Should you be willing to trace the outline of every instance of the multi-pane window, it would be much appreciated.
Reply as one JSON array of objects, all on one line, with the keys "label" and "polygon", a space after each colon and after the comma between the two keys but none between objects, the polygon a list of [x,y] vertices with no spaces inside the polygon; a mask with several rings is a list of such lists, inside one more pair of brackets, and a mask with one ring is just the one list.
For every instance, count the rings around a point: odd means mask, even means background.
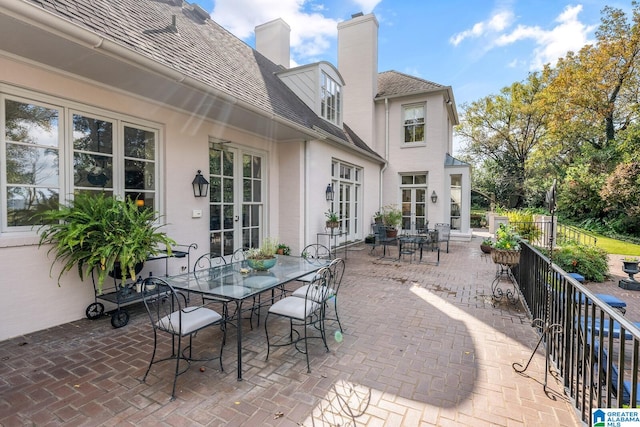
[{"label": "multi-pane window", "polygon": [[5,165],[4,176],[0,178],[4,189],[3,228],[36,225],[37,221],[33,215],[38,212],[57,205],[60,191],[60,162],[61,158],[60,127],[61,110],[55,107],[9,99],[4,99],[4,150],[3,156]]},{"label": "multi-pane window", "polygon": [[262,223],[261,219],[263,207],[263,199],[262,194],[263,178],[262,157],[248,154],[243,154],[243,216],[242,233],[243,247],[248,248],[252,247],[255,248],[259,247],[261,242],[260,236]]},{"label": "multi-pane window", "polygon": [[330,208],[339,214],[341,230],[347,232],[348,235],[355,236],[360,230],[359,217],[361,199],[362,169],[358,167],[338,161],[332,161],[332,183],[333,187],[336,191],[336,196]]},{"label": "multi-pane window", "polygon": [[451,175],[450,193],[451,195],[451,206],[450,219],[451,229],[457,230],[461,230],[461,220],[462,198],[462,175],[457,174],[455,175]]},{"label": "multi-pane window", "polygon": [[427,174],[420,173],[418,174],[407,174],[401,176],[402,217],[402,229],[409,231],[422,233],[428,228],[427,211],[427,192],[428,178]]},{"label": "multi-pane window", "polygon": [[403,106],[403,110],[404,142],[406,143],[425,142],[425,108],[423,104],[418,105]]},{"label": "multi-pane window", "polygon": [[158,139],[158,130],[127,121],[114,115],[83,112],[78,104],[72,108],[61,105],[53,105],[57,100],[44,102],[8,95],[0,94],[0,129],[4,130],[0,144],[0,158],[6,166],[1,170],[0,183],[2,190],[1,228],[5,231],[30,230],[39,223],[36,213],[55,207],[76,192],[102,192],[139,201],[138,205],[158,209],[156,201],[156,158]]},{"label": "multi-pane window", "polygon": [[337,125],[340,125],[341,105],[341,88],[339,84],[325,73],[321,72],[321,116],[327,120]]}]

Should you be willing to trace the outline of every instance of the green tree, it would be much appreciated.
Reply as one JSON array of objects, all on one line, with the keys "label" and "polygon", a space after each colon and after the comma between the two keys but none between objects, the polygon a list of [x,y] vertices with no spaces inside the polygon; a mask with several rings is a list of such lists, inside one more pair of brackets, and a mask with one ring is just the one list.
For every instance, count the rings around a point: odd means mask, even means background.
[{"label": "green tree", "polygon": [[464,117],[456,131],[467,144],[463,149],[468,158],[473,158],[475,164],[481,167],[485,164],[491,168],[495,182],[494,192],[498,203],[507,207],[522,207],[526,198],[527,163],[535,148],[545,136],[546,111],[540,99],[544,86],[543,81],[538,73],[531,73],[526,81],[516,83],[502,89],[500,95],[492,95],[464,106]]},{"label": "green tree", "polygon": [[637,4],[634,0],[631,21],[622,10],[607,6],[603,9],[601,23],[596,33],[597,43],[583,47],[577,54],[569,52],[565,58],[561,58],[554,68],[547,65],[543,73],[545,80],[549,82],[544,94],[550,111],[549,132],[554,135],[553,141],[561,141],[573,145],[564,148],[570,150],[586,143],[597,149],[603,149],[614,143],[617,132],[624,129],[638,119],[637,103],[639,84],[637,68],[640,51],[640,16]]}]

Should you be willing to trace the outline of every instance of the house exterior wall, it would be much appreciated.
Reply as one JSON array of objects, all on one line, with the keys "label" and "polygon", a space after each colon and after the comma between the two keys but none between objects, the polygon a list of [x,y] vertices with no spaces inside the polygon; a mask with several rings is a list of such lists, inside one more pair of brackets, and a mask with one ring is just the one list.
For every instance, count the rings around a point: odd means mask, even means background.
[{"label": "house exterior wall", "polygon": [[[444,172],[444,163],[447,146],[446,142],[447,134],[445,112],[442,94],[438,93],[431,94],[388,99],[386,105],[384,101],[376,103],[376,113],[379,135],[388,136],[388,157],[389,164],[384,173],[382,205],[394,204],[400,205],[400,174],[424,172],[428,173],[428,194],[434,191],[439,195],[443,195],[447,189]],[[425,135],[426,142],[413,145],[404,143],[403,106],[412,104],[424,104],[426,113]],[[437,203],[428,202],[428,219],[430,224],[441,222],[448,222],[443,207],[444,200],[441,196]],[[377,138],[376,149],[382,156],[387,150],[385,146],[385,138]]]},{"label": "house exterior wall", "polygon": [[[219,123],[193,116],[72,77],[63,75],[0,56],[0,91],[23,91],[35,100],[42,96],[52,96],[63,105],[68,102],[79,103],[87,107],[121,114],[155,123],[160,130],[159,163],[162,169],[156,195],[161,198],[162,230],[179,243],[196,243],[199,247],[191,255],[191,264],[197,255],[208,252],[209,243],[208,198],[193,198],[191,183],[197,170],[208,171],[209,136],[213,135],[223,140],[232,141],[230,145],[265,154],[268,166],[266,180],[267,213],[264,233],[272,235],[295,236],[303,226],[300,221],[304,210],[302,192],[298,185],[304,173],[302,160],[303,142],[276,143]],[[0,237],[0,266],[3,297],[0,301],[1,340],[85,317],[85,308],[95,299],[90,279],[81,282],[75,270],[64,273],[58,288],[57,279],[60,266],[56,264],[49,275],[52,258],[47,257],[47,247],[37,248],[38,236],[35,230],[30,232],[3,233]],[[164,261],[153,261],[146,264],[142,274],[164,274]],[[187,260],[175,258],[169,262],[169,274],[177,274],[187,264]],[[204,211],[201,218],[191,218],[194,208]],[[281,190],[280,181],[290,183]],[[281,231],[280,224],[288,224]]]}]

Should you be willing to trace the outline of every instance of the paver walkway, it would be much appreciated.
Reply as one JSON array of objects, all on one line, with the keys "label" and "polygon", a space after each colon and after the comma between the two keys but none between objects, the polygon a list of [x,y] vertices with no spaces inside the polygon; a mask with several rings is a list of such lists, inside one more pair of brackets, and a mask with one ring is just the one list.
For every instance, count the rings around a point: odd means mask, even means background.
[{"label": "paver walkway", "polygon": [[[81,320],[0,343],[0,424],[4,426],[36,425],[41,426],[147,425],[188,426],[347,426],[581,426],[559,383],[550,376],[551,397],[543,393],[544,357],[540,351],[524,376],[513,371],[512,362],[526,362],[538,338],[520,307],[507,304],[491,305],[490,286],[496,267],[479,251],[480,236],[467,243],[451,242],[449,254],[442,252],[440,266],[377,259],[369,254],[369,247],[359,246],[348,252],[347,268],[338,302],[344,331],[341,342],[333,334],[328,354],[317,341],[311,343],[311,373],[307,375],[305,357],[291,348],[278,350],[265,361],[266,345],[263,323],[251,332],[246,324],[243,382],[236,381],[235,358],[235,333],[231,327],[224,353],[225,372],[218,371],[216,362],[207,363],[203,373],[197,363],[178,379],[177,400],[170,402],[172,366],[156,365],[146,383],[140,383],[152,347],[149,324],[140,304],[131,309],[131,322],[123,328],[113,330],[107,317],[95,321]],[[212,328],[197,335],[197,349],[220,340],[220,331]]]}]

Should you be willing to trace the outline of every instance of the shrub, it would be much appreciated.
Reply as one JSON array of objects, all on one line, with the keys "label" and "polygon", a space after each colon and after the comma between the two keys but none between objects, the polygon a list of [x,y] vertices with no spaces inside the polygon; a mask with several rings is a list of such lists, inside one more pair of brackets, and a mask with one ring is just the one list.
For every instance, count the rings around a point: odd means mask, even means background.
[{"label": "shrub", "polygon": [[586,281],[603,282],[608,272],[608,268],[607,253],[600,248],[594,246],[571,243],[555,249],[553,262],[568,272],[576,272],[584,276]]}]

